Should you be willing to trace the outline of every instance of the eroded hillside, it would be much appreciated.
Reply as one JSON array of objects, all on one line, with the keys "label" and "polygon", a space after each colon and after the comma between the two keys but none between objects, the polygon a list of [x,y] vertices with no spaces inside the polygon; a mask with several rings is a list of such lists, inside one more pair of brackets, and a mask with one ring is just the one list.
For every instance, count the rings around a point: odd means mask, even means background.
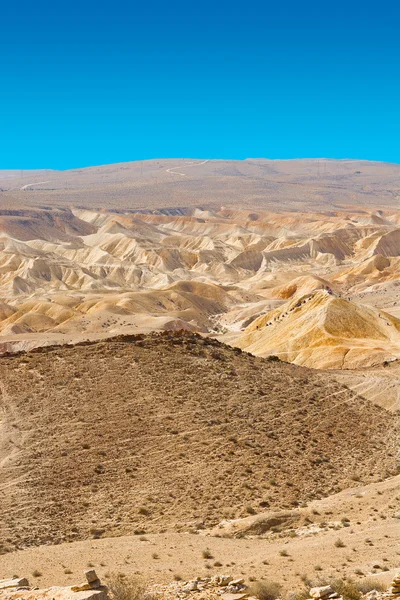
[{"label": "eroded hillside", "polygon": [[[263,355],[275,354],[286,360],[316,368],[355,368],[380,364],[400,358],[399,310],[400,267],[400,244],[399,213],[394,210],[369,211],[363,208],[319,213],[279,212],[262,212],[215,207],[178,210],[100,211],[57,207],[2,210],[0,224],[0,339],[3,350],[28,348],[34,345],[108,336],[118,334],[180,329],[222,335],[224,340]],[[296,303],[312,297],[316,300],[308,304],[299,321]],[[290,316],[282,328],[280,318]]]}]

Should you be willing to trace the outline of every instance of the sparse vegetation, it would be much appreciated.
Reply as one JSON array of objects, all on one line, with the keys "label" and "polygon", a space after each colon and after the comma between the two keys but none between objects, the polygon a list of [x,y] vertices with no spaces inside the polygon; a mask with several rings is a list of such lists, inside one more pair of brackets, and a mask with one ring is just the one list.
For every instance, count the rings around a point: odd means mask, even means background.
[{"label": "sparse vegetation", "polygon": [[36,578],[38,578],[42,576],[42,572],[36,569],[32,572],[32,576]]},{"label": "sparse vegetation", "polygon": [[251,594],[260,600],[275,600],[279,597],[282,587],[279,583],[272,581],[259,581],[251,584],[250,588]]},{"label": "sparse vegetation", "polygon": [[334,579],[330,584],[336,593],[343,597],[344,600],[359,600],[361,596],[360,592],[356,585],[350,580]]},{"label": "sparse vegetation", "polygon": [[107,583],[109,590],[113,600],[151,600],[151,596],[146,592],[146,584],[144,580],[138,577],[130,576],[129,577],[122,573],[115,574],[110,574]]},{"label": "sparse vegetation", "polygon": [[373,590],[377,590],[378,592],[382,592],[386,591],[386,585],[374,578],[366,578],[354,584],[357,589],[360,593],[365,594]]},{"label": "sparse vegetation", "polygon": [[211,551],[207,548],[202,551],[202,555],[203,559],[212,559],[213,557]]}]

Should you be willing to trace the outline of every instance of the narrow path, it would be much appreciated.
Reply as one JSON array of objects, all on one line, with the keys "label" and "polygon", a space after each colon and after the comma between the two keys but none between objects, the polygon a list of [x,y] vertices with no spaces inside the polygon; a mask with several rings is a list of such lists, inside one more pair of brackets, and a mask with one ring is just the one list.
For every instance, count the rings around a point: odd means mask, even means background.
[{"label": "narrow path", "polygon": [[[6,443],[6,438],[7,436],[5,427],[6,415],[6,408],[8,404],[8,395],[4,383],[0,380],[0,390],[1,394],[0,399],[1,400],[0,407],[0,470],[7,461],[9,457],[9,451],[3,454],[2,449],[4,450]],[[4,487],[0,484],[0,488]]]},{"label": "narrow path", "polygon": [[[190,167],[199,166],[209,162],[209,158],[199,163],[193,161],[185,164],[184,167]],[[187,174],[179,172],[174,170],[182,167],[178,166],[176,167],[172,167],[168,169],[166,169],[166,172],[176,175],[185,176]]]},{"label": "narrow path", "polygon": [[20,190],[24,190],[32,186],[40,185],[48,183],[50,183],[50,181],[43,181],[45,182],[40,182],[27,184],[21,187]]}]

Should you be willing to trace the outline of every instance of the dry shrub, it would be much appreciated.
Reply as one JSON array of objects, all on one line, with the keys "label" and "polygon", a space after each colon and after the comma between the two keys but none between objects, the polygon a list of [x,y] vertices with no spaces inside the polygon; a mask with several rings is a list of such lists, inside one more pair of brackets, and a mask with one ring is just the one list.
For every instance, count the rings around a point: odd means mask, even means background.
[{"label": "dry shrub", "polygon": [[341,596],[342,596],[344,600],[360,600],[361,594],[358,588],[357,584],[350,580],[346,581],[340,579],[336,579],[331,582],[332,589]]},{"label": "dry shrub", "polygon": [[376,590],[379,592],[383,592],[387,590],[387,586],[373,578],[366,578],[354,584],[358,591],[362,594],[366,594],[372,590]]},{"label": "dry shrub", "polygon": [[279,583],[271,581],[264,581],[262,582],[256,582],[251,585],[251,595],[255,596],[259,600],[276,600],[279,596],[282,587]]},{"label": "dry shrub", "polygon": [[152,600],[152,597],[147,590],[146,582],[142,579],[134,576],[127,576],[121,573],[111,574],[108,583],[107,583],[111,598],[114,600]]}]

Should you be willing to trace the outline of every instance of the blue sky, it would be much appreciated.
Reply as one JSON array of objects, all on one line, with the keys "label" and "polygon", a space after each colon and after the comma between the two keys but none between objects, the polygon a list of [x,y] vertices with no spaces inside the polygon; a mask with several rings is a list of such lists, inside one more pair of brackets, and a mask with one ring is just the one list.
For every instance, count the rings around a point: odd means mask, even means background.
[{"label": "blue sky", "polygon": [[305,157],[357,158],[400,163],[400,9],[395,1],[364,2],[348,0],[280,2],[253,1],[237,3],[214,0],[165,2],[96,2],[89,0],[63,2],[31,1],[14,2],[6,1],[1,6],[0,65],[0,169],[23,168],[68,168],[151,158],[181,157],[242,159],[248,157],[284,158]]}]

